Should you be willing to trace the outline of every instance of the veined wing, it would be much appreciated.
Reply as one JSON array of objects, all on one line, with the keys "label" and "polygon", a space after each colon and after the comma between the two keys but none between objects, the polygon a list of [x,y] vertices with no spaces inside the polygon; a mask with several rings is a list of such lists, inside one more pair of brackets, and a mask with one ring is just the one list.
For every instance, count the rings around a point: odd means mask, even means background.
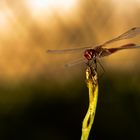
[{"label": "veined wing", "polygon": [[[112,39],[107,41],[100,45],[99,46],[99,47],[103,47],[114,42],[119,41],[125,39],[133,38],[134,37],[139,34],[140,34],[140,27],[136,27],[132,28],[124,33],[115,38]],[[47,50],[47,53],[57,54],[68,53],[72,53],[76,52],[74,53],[78,52],[83,51],[83,50],[93,48],[92,45],[90,45],[86,47],[74,48],[70,49],[56,50]]]},{"label": "veined wing", "polygon": [[121,40],[126,39],[132,38],[139,34],[140,34],[140,27],[136,27],[132,28],[124,33],[115,38],[112,39],[107,41],[104,43],[100,45],[102,47],[114,42]]},{"label": "veined wing", "polygon": [[84,58],[80,58],[78,59],[77,59],[73,61],[66,64],[65,63],[65,67],[70,67],[80,64],[84,63],[85,59]]},{"label": "veined wing", "polygon": [[103,57],[106,56],[111,55],[111,54],[121,50],[127,49],[131,49],[140,48],[140,45],[135,44],[131,43],[130,44],[126,44],[119,47],[113,48],[103,48],[103,50],[99,57]]},{"label": "veined wing", "polygon": [[88,47],[74,48],[69,49],[57,50],[47,50],[47,53],[57,54],[68,53],[76,53],[82,51],[86,49],[91,48],[91,46],[88,46]]}]

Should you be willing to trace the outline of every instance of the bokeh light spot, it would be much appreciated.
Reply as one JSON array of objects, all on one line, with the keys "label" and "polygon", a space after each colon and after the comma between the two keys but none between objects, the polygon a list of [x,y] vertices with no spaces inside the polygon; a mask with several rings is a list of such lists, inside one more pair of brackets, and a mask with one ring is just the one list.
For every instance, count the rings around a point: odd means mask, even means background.
[{"label": "bokeh light spot", "polygon": [[42,1],[38,0],[30,0],[26,1],[26,3],[29,8],[33,14],[41,14],[42,12],[46,12],[47,15],[50,11],[53,12],[51,11],[56,11],[61,13],[62,12],[68,12],[75,7],[75,6],[77,2],[77,0],[58,0],[60,1],[56,0],[40,0]]}]

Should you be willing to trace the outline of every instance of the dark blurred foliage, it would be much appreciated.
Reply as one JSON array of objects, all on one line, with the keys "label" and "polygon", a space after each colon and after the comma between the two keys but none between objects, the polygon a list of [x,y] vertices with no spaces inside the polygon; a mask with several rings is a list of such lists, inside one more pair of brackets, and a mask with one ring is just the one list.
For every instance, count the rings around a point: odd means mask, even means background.
[{"label": "dark blurred foliage", "polygon": [[[86,66],[80,65],[69,68],[64,68],[63,65],[68,62],[79,58],[82,54],[55,55],[47,54],[46,49],[59,49],[74,48],[82,46],[92,46],[105,41],[135,26],[140,26],[139,12],[140,4],[139,0],[98,0],[78,0],[74,8],[70,7],[64,8],[67,4],[63,1],[58,7],[52,8],[47,6],[49,0],[43,0],[44,4],[39,3],[35,4],[38,0],[23,0],[19,1],[1,0],[0,5],[0,77],[0,140],[8,140],[12,139],[17,140],[75,140],[80,139],[82,122],[88,107],[88,92],[85,80],[85,70]],[[140,139],[139,129],[140,131],[140,75],[139,56],[140,50],[132,50],[118,53],[106,58],[102,59],[101,62],[105,69],[105,73],[99,79],[99,97],[94,125],[90,135],[90,140],[99,140],[103,139],[108,140],[121,140],[125,139],[130,140],[135,140]],[[139,36],[130,40],[130,42],[140,43]],[[129,41],[125,41],[114,45],[120,45]],[[99,69],[99,76],[102,72],[101,67]],[[69,1],[66,2],[70,5]]]},{"label": "dark blurred foliage", "polygon": [[[50,87],[46,88],[47,81],[43,80],[27,84],[23,82],[22,86],[14,89],[1,88],[1,92],[3,89],[3,94],[11,94],[15,92],[21,94],[26,93],[32,95],[30,101],[18,102],[13,107],[1,103],[1,110],[0,117],[1,127],[0,125],[1,132],[0,139],[36,139],[34,140],[47,139],[55,140],[62,139],[60,140],[80,139],[81,131],[81,123],[84,117],[87,110],[88,104],[88,94],[86,86],[82,77],[82,75],[74,79],[76,81],[69,81],[65,86],[61,86],[56,83],[50,83]],[[96,115],[94,124],[91,132],[90,139],[116,139],[135,139],[139,138],[140,114],[139,104],[140,97],[138,93],[140,92],[139,85],[133,82],[133,78],[135,82],[138,82],[140,77],[138,77],[135,75],[131,79],[131,74],[113,73],[117,75],[113,79],[107,71],[106,74],[99,80],[100,88],[99,97]],[[50,96],[50,97],[44,94],[54,94]],[[59,96],[63,93],[63,97]],[[70,95],[74,94],[75,96]]]}]

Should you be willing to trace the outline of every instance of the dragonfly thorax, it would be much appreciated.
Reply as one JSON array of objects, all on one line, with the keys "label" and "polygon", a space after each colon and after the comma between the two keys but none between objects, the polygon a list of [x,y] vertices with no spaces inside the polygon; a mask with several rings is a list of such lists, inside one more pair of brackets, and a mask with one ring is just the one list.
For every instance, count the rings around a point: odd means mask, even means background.
[{"label": "dragonfly thorax", "polygon": [[89,60],[94,59],[92,58],[96,56],[96,51],[93,49],[87,49],[86,51],[85,49],[84,56],[87,60]]}]

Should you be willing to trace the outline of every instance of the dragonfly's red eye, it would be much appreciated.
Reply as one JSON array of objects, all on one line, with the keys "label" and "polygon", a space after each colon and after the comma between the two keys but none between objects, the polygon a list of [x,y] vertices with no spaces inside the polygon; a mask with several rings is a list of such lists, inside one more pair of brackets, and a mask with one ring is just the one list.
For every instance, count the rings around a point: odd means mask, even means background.
[{"label": "dragonfly's red eye", "polygon": [[91,60],[92,59],[94,54],[93,51],[94,50],[86,50],[84,54],[85,58],[89,60]]}]

